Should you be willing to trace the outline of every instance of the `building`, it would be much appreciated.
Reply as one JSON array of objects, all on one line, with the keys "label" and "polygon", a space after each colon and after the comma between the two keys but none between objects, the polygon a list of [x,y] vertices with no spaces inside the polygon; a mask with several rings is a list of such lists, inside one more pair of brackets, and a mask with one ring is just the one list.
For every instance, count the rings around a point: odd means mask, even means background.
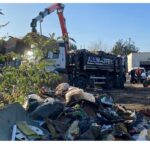
[{"label": "building", "polygon": [[128,68],[128,72],[134,67],[143,67],[147,70],[146,71],[150,70],[150,52],[140,52],[136,53],[131,53],[127,56],[127,60],[128,66],[127,64]]}]

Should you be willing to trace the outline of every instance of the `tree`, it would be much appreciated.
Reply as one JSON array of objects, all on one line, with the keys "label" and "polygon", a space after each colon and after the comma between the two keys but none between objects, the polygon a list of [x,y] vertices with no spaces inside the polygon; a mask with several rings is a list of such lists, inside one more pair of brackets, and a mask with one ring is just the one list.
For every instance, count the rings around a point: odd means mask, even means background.
[{"label": "tree", "polygon": [[99,42],[92,42],[88,47],[89,50],[95,53],[98,51],[107,51],[107,48],[103,45],[101,41],[97,41]]},{"label": "tree", "polygon": [[136,47],[134,41],[133,43],[130,37],[128,40],[124,41],[122,39],[117,41],[115,44],[115,45],[112,50],[111,52],[116,55],[126,56],[127,55],[131,53],[131,52],[135,53],[139,51],[140,50]]},{"label": "tree", "polygon": [[5,42],[4,38],[0,38],[0,54],[4,54],[5,53],[5,49],[4,44],[5,46]]},{"label": "tree", "polygon": [[51,51],[55,52],[55,51],[59,50],[59,46],[56,37],[55,39],[55,34],[53,33],[48,35],[51,37],[45,37],[47,36],[40,35],[36,33],[28,33],[23,39],[23,40],[26,44],[30,46],[33,45],[34,45],[34,49],[36,49],[38,51],[37,55],[39,56],[38,54],[40,54],[41,58],[42,59],[46,57],[48,52]]},{"label": "tree", "polygon": [[[5,38],[7,37],[3,36],[5,37],[1,37],[0,40],[0,54],[4,54],[5,52],[5,46],[4,48],[5,42]],[[0,24],[0,28],[1,28],[6,26],[10,23],[8,22],[4,24]],[[3,14],[2,9],[0,9],[0,15],[4,15],[4,12]]]},{"label": "tree", "polygon": [[89,45],[88,49],[93,52],[101,51],[102,49],[102,45],[101,41],[97,41],[99,42],[93,42]]},{"label": "tree", "polygon": [[[36,54],[35,54],[37,58],[40,57],[39,61],[35,63],[28,61],[23,61],[23,62],[20,66],[16,67],[11,66],[9,65],[5,65],[2,69],[2,74],[0,77],[0,92],[3,96],[5,101],[5,104],[8,104],[16,102],[23,104],[25,100],[25,98],[29,93],[33,93],[40,94],[40,90],[42,86],[47,86],[51,88],[53,88],[60,82],[61,78],[58,74],[50,73],[52,72],[47,72],[45,71],[45,67],[48,63],[43,59],[45,54],[44,51],[44,47],[47,51],[50,46],[52,51],[56,50],[57,48],[54,37],[47,38],[44,40],[41,36],[35,35],[33,36],[32,34],[27,36],[24,40],[25,42],[29,44],[34,45],[34,49],[36,49]],[[17,55],[13,52],[0,56],[0,60],[3,61],[4,59],[8,61],[12,61],[12,58],[16,58],[20,54],[17,54]],[[21,58],[24,60],[23,56]],[[2,105],[0,105],[0,106],[4,106]]]}]

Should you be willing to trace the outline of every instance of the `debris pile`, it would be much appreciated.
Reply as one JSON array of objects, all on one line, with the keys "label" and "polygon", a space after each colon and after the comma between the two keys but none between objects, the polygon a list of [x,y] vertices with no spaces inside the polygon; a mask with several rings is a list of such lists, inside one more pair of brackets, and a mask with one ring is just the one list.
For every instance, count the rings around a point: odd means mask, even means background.
[{"label": "debris pile", "polygon": [[[16,112],[14,115],[14,111],[9,112],[10,117],[6,116],[5,118],[6,122],[1,121],[0,136],[0,140],[20,140],[35,141],[39,140],[48,141],[55,140],[62,141],[66,140],[89,141],[87,140],[96,141],[94,140],[109,141],[142,140],[146,141],[150,140],[150,121],[149,110],[142,110],[138,112],[134,110],[130,110],[125,107],[115,103],[113,97],[107,94],[102,94],[97,92],[95,95],[88,93],[81,89],[75,87],[71,87],[68,83],[62,83],[56,87],[55,92],[47,89],[43,91],[42,95],[31,94],[27,96],[27,101],[25,110],[18,104],[14,104],[8,107],[13,107],[16,105]],[[6,115],[5,108],[1,114],[0,112],[0,118],[4,118],[4,115]],[[6,127],[5,124],[9,124],[7,128],[8,129],[7,136],[6,136],[4,131]],[[17,115],[21,115],[20,111],[24,117],[16,118],[12,117]]]}]

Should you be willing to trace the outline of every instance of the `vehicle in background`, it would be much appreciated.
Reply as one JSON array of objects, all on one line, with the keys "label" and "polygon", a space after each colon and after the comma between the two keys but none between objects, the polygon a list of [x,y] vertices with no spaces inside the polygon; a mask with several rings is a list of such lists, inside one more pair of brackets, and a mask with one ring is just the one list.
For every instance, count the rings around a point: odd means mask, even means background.
[{"label": "vehicle in background", "polygon": [[[129,76],[130,79],[130,83],[138,83],[138,78],[135,72],[138,68],[141,70],[141,74],[140,83],[144,83],[142,82],[147,78],[147,74],[145,68],[141,67],[134,67],[134,69],[133,67],[129,73],[130,78]],[[132,81],[131,74],[132,71],[135,73],[134,78]]]},{"label": "vehicle in background", "polygon": [[146,78],[143,82],[143,87],[147,87],[150,86],[150,71],[149,69],[146,73],[147,77]]},{"label": "vehicle in background", "polygon": [[150,77],[150,70],[149,70],[146,72],[146,76],[149,77]]}]

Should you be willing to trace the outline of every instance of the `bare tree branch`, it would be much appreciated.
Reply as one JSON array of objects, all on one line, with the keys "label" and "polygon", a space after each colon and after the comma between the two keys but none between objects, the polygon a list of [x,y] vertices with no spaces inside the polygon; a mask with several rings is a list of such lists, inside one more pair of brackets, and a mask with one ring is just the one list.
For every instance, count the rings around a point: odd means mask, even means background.
[{"label": "bare tree branch", "polygon": [[3,15],[5,14],[1,12],[2,10],[1,8],[0,10],[0,14]]},{"label": "bare tree branch", "polygon": [[8,21],[6,24],[2,25],[0,25],[0,28],[7,26],[9,23]]}]

